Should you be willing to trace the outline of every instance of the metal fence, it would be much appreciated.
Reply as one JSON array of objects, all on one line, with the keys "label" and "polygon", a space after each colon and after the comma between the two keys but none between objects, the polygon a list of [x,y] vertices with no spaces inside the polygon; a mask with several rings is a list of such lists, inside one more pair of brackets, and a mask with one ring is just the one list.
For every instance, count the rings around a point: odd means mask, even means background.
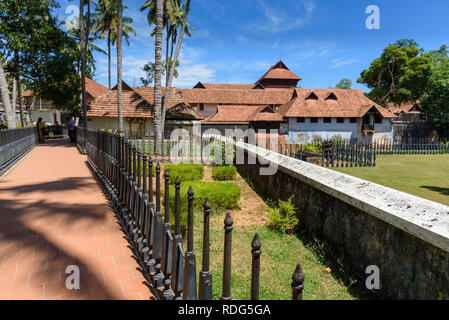
[{"label": "metal fence", "polygon": [[[413,142],[405,143],[383,142],[376,142],[367,144],[348,142],[349,141],[320,142],[320,152],[315,152],[315,158],[321,158],[320,162],[321,166],[330,167],[376,167],[377,155],[426,155],[449,154],[449,141],[445,140],[430,142],[418,139]],[[310,145],[288,144],[283,144],[279,146],[279,153],[301,160],[305,160],[307,156],[310,156]]]},{"label": "metal fence", "polygon": [[[174,191],[175,202],[174,225],[170,223],[170,174],[167,170],[161,178],[161,166],[150,154],[144,140],[138,141],[132,137],[97,131],[88,131],[87,151],[88,160],[116,211],[123,229],[127,236],[147,280],[151,285],[153,293],[158,299],[171,300],[212,300],[213,296],[209,249],[210,239],[210,216],[211,210],[209,200],[205,201],[203,209],[204,221],[202,239],[202,262],[201,271],[197,275],[196,254],[194,247],[194,191],[191,187],[186,195],[180,195],[181,181],[176,179]],[[221,300],[231,300],[231,266],[233,221],[229,212],[224,221],[224,235],[223,279]],[[251,290],[251,300],[259,300],[259,287],[261,248],[261,242],[257,233],[248,248],[252,255]],[[304,287],[304,276],[301,265],[298,264],[292,276],[292,300],[301,300]],[[180,202],[181,196],[188,196],[186,249],[181,231],[181,221]],[[165,190],[163,200],[161,194],[161,180],[163,178]],[[83,131],[78,129],[78,139],[82,144]],[[153,189],[153,174],[155,179],[155,193]]]},{"label": "metal fence", "polygon": [[0,176],[1,176],[18,161],[26,154],[38,144],[38,136],[36,127],[25,127],[27,128],[8,129],[4,130],[0,130]]}]

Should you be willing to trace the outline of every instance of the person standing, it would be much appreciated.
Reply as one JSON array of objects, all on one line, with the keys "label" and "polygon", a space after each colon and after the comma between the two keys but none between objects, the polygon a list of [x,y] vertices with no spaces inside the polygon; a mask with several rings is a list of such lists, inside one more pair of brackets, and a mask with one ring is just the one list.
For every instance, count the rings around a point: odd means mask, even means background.
[{"label": "person standing", "polygon": [[74,118],[67,118],[68,122],[68,134],[70,138],[70,142],[73,143],[75,142],[75,123],[73,119]]},{"label": "person standing", "polygon": [[45,143],[44,131],[45,125],[42,120],[42,118],[39,118],[37,124],[38,135],[39,139],[39,143]]}]

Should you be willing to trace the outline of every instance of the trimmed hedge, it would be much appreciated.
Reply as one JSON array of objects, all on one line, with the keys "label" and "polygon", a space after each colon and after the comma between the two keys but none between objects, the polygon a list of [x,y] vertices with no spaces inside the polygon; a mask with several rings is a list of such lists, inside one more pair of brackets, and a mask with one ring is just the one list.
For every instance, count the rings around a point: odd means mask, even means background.
[{"label": "trimmed hedge", "polygon": [[237,171],[235,166],[224,166],[222,167],[213,167],[213,171],[212,174],[213,180],[218,181],[227,181],[234,180],[236,175]]},{"label": "trimmed hedge", "polygon": [[[174,184],[176,180],[176,177],[179,177],[181,183],[192,181],[199,181],[203,179],[204,173],[204,169],[203,165],[197,164],[178,164],[174,165],[166,165],[161,173],[162,177],[166,170],[169,170],[170,174],[170,183]],[[155,175],[155,166],[153,166],[153,172]]]},{"label": "trimmed hedge", "polygon": [[[187,194],[190,186],[192,186],[194,193],[194,208],[198,211],[203,210],[206,197],[209,198],[211,206],[212,214],[216,213],[220,213],[226,210],[238,209],[241,195],[241,188],[232,183],[206,182],[197,181],[195,182],[182,183],[180,191],[181,197],[180,211],[181,215],[181,226],[182,230],[186,230],[187,226],[188,197]],[[175,201],[175,189],[172,184],[170,187],[170,207],[171,223],[174,223]]]}]

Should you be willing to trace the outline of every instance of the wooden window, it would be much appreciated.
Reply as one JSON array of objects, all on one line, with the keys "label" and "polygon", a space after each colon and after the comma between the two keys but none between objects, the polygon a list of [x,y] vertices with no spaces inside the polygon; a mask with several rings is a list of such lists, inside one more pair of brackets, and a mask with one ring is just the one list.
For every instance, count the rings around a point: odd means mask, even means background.
[{"label": "wooden window", "polygon": [[350,118],[350,123],[357,123],[357,118]]},{"label": "wooden window", "polygon": [[305,123],[305,118],[303,117],[298,117],[297,119],[297,123]]},{"label": "wooden window", "polygon": [[313,123],[318,123],[318,118],[314,117],[312,118],[310,118],[310,122]]},{"label": "wooden window", "polygon": [[337,123],[341,124],[345,123],[345,118],[337,118]]},{"label": "wooden window", "polygon": [[199,109],[200,111],[204,111],[204,104],[200,104]]},{"label": "wooden window", "polygon": [[324,119],[324,123],[331,123],[332,122],[332,118],[326,117]]}]

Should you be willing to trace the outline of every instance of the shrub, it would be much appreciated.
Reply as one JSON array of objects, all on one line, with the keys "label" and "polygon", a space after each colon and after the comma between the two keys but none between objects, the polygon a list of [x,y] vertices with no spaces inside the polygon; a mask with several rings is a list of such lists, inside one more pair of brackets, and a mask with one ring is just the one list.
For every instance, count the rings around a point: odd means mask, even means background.
[{"label": "shrub", "polygon": [[296,228],[299,222],[299,220],[297,216],[298,212],[297,208],[292,204],[292,196],[288,201],[284,201],[278,200],[278,207],[274,208],[270,208],[269,213],[270,225],[274,228],[284,233],[292,233]]},{"label": "shrub", "polygon": [[235,166],[225,166],[221,167],[213,167],[213,169],[212,176],[215,181],[225,181],[234,180],[236,175],[237,171]]},{"label": "shrub", "polygon": [[315,143],[307,143],[302,146],[304,152],[308,152],[321,153],[322,151],[322,144],[321,142],[317,142]]},{"label": "shrub", "polygon": [[[194,182],[181,184],[180,195],[181,195],[180,200],[181,228],[186,231],[187,225],[188,195],[189,186],[192,186],[194,193],[194,208],[197,210],[202,210],[206,199],[208,197],[211,205],[212,214],[216,213],[220,213],[226,210],[238,209],[241,194],[241,190],[237,185],[230,183],[208,182],[202,182],[198,181]],[[174,223],[175,201],[175,189],[172,184],[170,187],[170,204],[171,222]]]},{"label": "shrub", "polygon": [[[166,165],[163,172],[160,174],[163,175],[165,170],[169,170],[170,174],[170,182],[174,184],[177,176],[183,183],[191,181],[199,181],[203,179],[204,173],[204,167],[199,164],[179,164],[175,165]],[[154,174],[156,169],[153,169]],[[152,167],[155,168],[155,166]]]}]

